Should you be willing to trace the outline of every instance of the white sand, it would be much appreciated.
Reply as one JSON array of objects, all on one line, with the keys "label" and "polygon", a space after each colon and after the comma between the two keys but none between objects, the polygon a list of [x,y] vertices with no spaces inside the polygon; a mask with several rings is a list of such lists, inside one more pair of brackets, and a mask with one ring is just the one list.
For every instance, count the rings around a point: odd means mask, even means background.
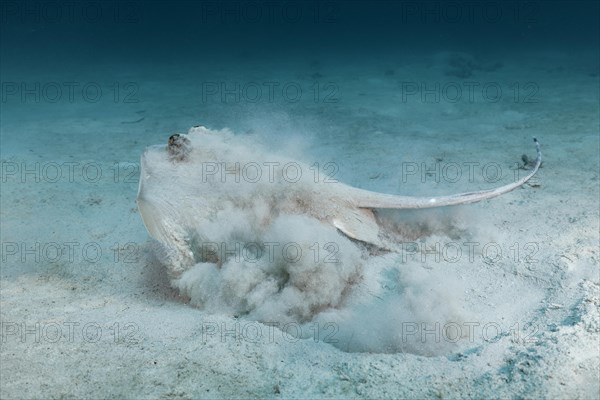
[{"label": "white sand", "polygon": [[[11,100],[2,103],[2,189],[1,354],[0,398],[481,398],[599,398],[599,163],[598,56],[580,53],[507,56],[496,71],[477,71],[466,81],[497,84],[504,90],[498,102],[487,101],[477,90],[471,103],[464,92],[459,101],[421,101],[419,94],[402,99],[403,83],[464,84],[465,80],[447,75],[447,54],[338,64],[324,57],[317,65],[306,58],[290,65],[228,64],[217,70],[211,65],[147,65],[118,70],[106,64],[101,78],[94,71],[43,73],[12,71],[2,80],[52,82],[98,82],[105,93],[97,103],[61,99],[58,103]],[[289,324],[288,333],[300,328],[306,339],[296,339],[278,329],[229,313],[210,313],[187,304],[169,284],[164,268],[154,259],[135,203],[139,156],[146,146],[166,142],[168,136],[198,123],[216,129],[228,126],[241,135],[251,131],[274,148],[308,162],[336,162],[340,180],[358,187],[407,195],[444,194],[490,187],[510,181],[523,152],[534,158],[532,136],[540,140],[545,159],[535,183],[488,202],[455,208],[391,215],[410,233],[418,232],[423,245],[472,242],[481,244],[472,261],[464,253],[457,262],[436,261],[434,252],[402,259],[390,254],[364,261],[368,269],[356,291],[364,296],[336,310],[325,310],[305,325]],[[220,101],[218,95],[202,100],[202,82],[293,82],[304,89],[300,102],[288,103],[279,91],[270,102],[265,91],[257,103]],[[502,181],[491,184],[476,173],[475,181],[421,180],[419,174],[402,181],[402,165],[434,164],[497,163],[504,173]],[[111,83],[138,85],[137,103],[114,102]],[[433,333],[411,335],[404,350],[385,346],[421,323],[441,327]],[[314,81],[335,86],[337,103],[314,102]],[[461,326],[468,339],[454,345],[442,327]],[[479,252],[486,243],[501,248],[502,255],[490,261]],[[535,102],[522,102],[536,87]],[[62,176],[53,183],[56,165],[61,166]],[[73,180],[69,176],[69,162],[75,162]],[[519,83],[519,101],[515,101],[514,83]],[[56,256],[57,247],[74,250]],[[104,174],[95,182],[95,166]],[[24,167],[34,171],[21,177]],[[325,342],[337,338],[338,347]]]}]

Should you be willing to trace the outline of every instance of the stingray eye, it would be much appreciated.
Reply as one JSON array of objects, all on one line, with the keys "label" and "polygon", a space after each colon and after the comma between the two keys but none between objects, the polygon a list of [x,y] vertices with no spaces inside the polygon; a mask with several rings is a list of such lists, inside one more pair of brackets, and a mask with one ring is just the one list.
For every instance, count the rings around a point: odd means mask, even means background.
[{"label": "stingray eye", "polygon": [[168,140],[168,145],[171,146],[175,145],[176,144],[176,140],[178,139],[180,135],[178,134],[173,134],[175,135],[171,135]]},{"label": "stingray eye", "polygon": [[186,137],[179,134],[174,134],[169,137],[168,141],[167,150],[171,161],[184,161],[191,150],[190,145],[190,141]]}]

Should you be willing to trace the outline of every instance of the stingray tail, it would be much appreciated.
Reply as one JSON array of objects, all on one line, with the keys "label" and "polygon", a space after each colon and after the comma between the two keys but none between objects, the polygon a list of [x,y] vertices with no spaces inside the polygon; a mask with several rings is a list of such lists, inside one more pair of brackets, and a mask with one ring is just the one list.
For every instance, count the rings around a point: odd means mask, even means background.
[{"label": "stingray tail", "polygon": [[360,189],[356,189],[355,198],[357,198],[357,207],[372,209],[376,208],[397,209],[410,209],[429,208],[472,203],[496,197],[520,187],[535,175],[541,165],[542,155],[539,142],[534,138],[536,148],[537,156],[535,165],[532,171],[524,177],[512,183],[493,189],[436,197],[422,197],[400,196],[387,194],[383,194]]}]

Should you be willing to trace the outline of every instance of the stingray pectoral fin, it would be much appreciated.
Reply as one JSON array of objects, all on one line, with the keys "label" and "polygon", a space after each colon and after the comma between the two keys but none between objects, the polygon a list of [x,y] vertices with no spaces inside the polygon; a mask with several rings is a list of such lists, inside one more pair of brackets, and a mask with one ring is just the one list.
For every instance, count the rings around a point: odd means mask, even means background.
[{"label": "stingray pectoral fin", "polygon": [[142,197],[138,197],[137,203],[143,222],[151,237],[152,237],[165,246],[167,261],[169,265],[169,273],[172,278],[176,278],[191,265],[195,264],[194,255],[189,245],[186,240],[185,231],[170,215],[162,213],[160,209],[153,204]]},{"label": "stingray pectoral fin", "polygon": [[138,209],[142,218],[144,224],[151,237],[162,242],[168,242],[166,233],[165,235],[163,224],[160,220],[160,215],[149,202],[142,198],[138,197],[137,201]]},{"label": "stingray pectoral fin", "polygon": [[372,211],[368,209],[362,209],[345,209],[343,215],[336,217],[332,220],[332,224],[339,230],[346,235],[351,238],[372,244],[384,249],[386,247],[379,237],[379,227]]},{"label": "stingray pectoral fin", "polygon": [[353,188],[356,191],[349,195],[355,200],[355,204],[359,207],[367,209],[381,208],[396,209],[408,209],[429,208],[472,203],[496,197],[503,194],[511,191],[521,186],[534,176],[541,164],[542,158],[539,142],[534,138],[537,155],[535,167],[529,174],[519,180],[507,185],[493,189],[456,194],[447,196],[435,197],[421,197],[399,196],[379,193]]}]

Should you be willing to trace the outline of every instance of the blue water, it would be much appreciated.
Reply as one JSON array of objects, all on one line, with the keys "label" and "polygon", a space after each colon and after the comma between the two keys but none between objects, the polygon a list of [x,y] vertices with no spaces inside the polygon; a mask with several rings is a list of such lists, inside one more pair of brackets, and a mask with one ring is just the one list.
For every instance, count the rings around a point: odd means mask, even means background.
[{"label": "blue water", "polygon": [[[287,95],[280,92],[284,85],[302,79],[319,83],[318,89],[302,85],[299,98],[321,106],[321,112],[343,109],[346,84],[332,72],[357,66],[354,76],[362,78],[392,76],[395,66],[413,62],[443,51],[461,52],[488,59],[489,66],[506,58],[540,51],[574,53],[582,51],[596,53],[599,45],[599,4],[595,1],[486,1],[482,2],[404,1],[346,2],[324,1],[254,2],[232,1],[135,2],[107,1],[76,2],[32,1],[3,1],[2,6],[1,64],[3,108],[14,107],[24,109],[42,103],[67,103],[54,114],[62,117],[79,104],[96,100],[97,82],[103,92],[98,98],[120,104],[132,101],[151,102],[160,109],[174,103],[173,93],[189,87],[184,103],[195,105],[191,111],[179,105],[169,112],[173,121],[202,120],[205,124],[238,127],[246,115],[276,103],[283,112],[296,111],[297,87],[291,86]],[[252,109],[235,110],[235,114],[224,119],[212,113],[209,106],[215,103],[228,106],[244,104]],[[464,79],[473,78],[473,65],[460,61],[453,76]],[[107,111],[91,104],[84,112],[102,115]],[[269,82],[279,83],[271,102]],[[75,96],[71,102],[69,82],[75,82]],[[377,93],[365,93],[363,101],[366,105]],[[395,75],[395,81],[419,78]]]}]

